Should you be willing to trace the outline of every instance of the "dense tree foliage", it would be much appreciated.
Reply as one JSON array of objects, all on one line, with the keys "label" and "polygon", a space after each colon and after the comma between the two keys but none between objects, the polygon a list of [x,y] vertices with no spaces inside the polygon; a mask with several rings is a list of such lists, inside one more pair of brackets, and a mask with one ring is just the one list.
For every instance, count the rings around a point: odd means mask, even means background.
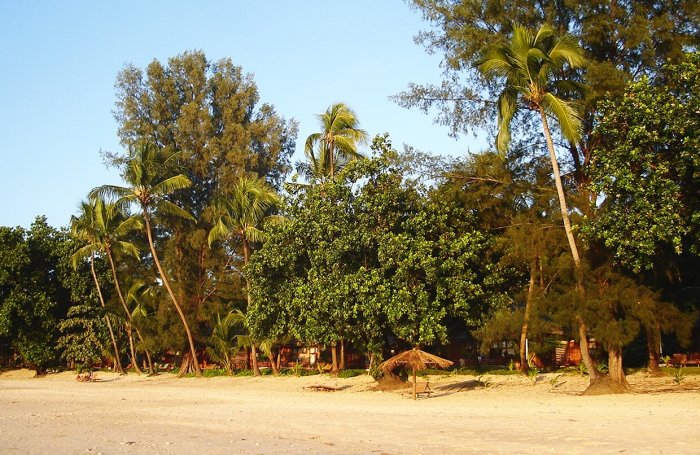
[{"label": "dense tree foliage", "polygon": [[428,195],[425,190],[405,178],[399,171],[400,158],[392,149],[387,137],[376,137],[373,146],[378,155],[371,159],[349,163],[335,179],[316,186],[292,186],[285,214],[289,222],[271,229],[262,248],[253,255],[248,269],[253,305],[250,309],[251,329],[256,336],[279,338],[289,334],[311,345],[333,346],[346,340],[369,352],[378,351],[392,339],[400,340],[407,345],[433,345],[447,342],[447,326],[450,318],[459,318],[465,326],[477,326],[493,307],[501,305],[505,298],[499,286],[503,278],[496,263],[488,262],[491,237],[477,228],[473,219],[467,212]]}]

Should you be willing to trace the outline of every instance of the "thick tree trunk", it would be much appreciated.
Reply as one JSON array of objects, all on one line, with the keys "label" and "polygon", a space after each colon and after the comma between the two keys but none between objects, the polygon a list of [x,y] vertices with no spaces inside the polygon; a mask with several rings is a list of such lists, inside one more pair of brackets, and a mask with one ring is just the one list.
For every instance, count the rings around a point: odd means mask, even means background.
[{"label": "thick tree trunk", "polygon": [[182,377],[189,373],[194,372],[196,375],[197,368],[198,366],[194,360],[190,353],[184,353],[183,357],[178,375],[178,377]]},{"label": "thick tree trunk", "polygon": [[[109,317],[105,314],[105,319],[108,329],[113,347],[115,356],[114,361],[114,371],[121,374],[125,374],[125,371],[122,366],[121,362],[119,349]],[[90,263],[92,275],[96,286],[100,303],[102,308],[105,308],[104,300],[94,266],[94,252],[91,254]]]},{"label": "thick tree trunk", "polygon": [[339,369],[343,371],[346,367],[345,350],[345,344],[344,339],[340,339],[340,352]]},{"label": "thick tree trunk", "polygon": [[521,331],[520,344],[520,371],[527,374],[529,368],[526,349],[529,322],[534,299],[537,259],[536,259],[530,263],[530,276],[523,322]]},{"label": "thick tree trunk", "polygon": [[648,368],[649,373],[655,376],[662,376],[663,374],[660,368],[659,363],[660,330],[658,324],[655,324],[653,328],[649,327],[646,328],[646,333],[648,356]]},{"label": "thick tree trunk", "polygon": [[261,376],[261,372],[258,364],[257,353],[257,349],[255,343],[251,343],[251,362],[254,376]]},{"label": "thick tree trunk", "polygon": [[579,339],[581,356],[589,375],[589,382],[592,383],[602,378],[600,371],[597,368],[590,354],[588,346],[588,342],[587,327],[584,321],[580,318],[578,318],[579,330]]},{"label": "thick tree trunk", "polygon": [[332,362],[332,367],[331,371],[334,375],[338,373],[338,368],[337,349],[337,345],[338,344],[334,343],[330,346]]},{"label": "thick tree trunk", "polygon": [[145,206],[143,209],[147,235],[149,246],[155,263],[160,276],[167,291],[180,317],[187,334],[190,350],[193,360],[196,376],[201,378],[202,372],[198,360],[192,334],[190,328],[183,311],[177,300],[160,263],[153,241],[149,217]]},{"label": "thick tree trunk", "polygon": [[278,357],[275,352],[274,349],[270,349],[269,357],[271,369],[274,376],[278,376],[279,372]]},{"label": "thick tree trunk", "polygon": [[608,348],[608,359],[609,377],[613,384],[625,389],[629,387],[624,371],[622,357],[622,347]]}]

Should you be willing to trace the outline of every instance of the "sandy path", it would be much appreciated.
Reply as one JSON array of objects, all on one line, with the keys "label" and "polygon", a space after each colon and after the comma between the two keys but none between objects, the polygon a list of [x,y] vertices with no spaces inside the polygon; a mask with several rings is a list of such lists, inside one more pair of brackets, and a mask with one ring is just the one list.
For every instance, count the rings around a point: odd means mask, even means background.
[{"label": "sandy path", "polygon": [[[431,379],[435,393],[431,398],[415,402],[396,392],[368,392],[371,381],[366,377],[347,379],[320,377],[177,379],[167,374],[151,378],[100,373],[101,382],[78,383],[70,372],[39,379],[28,379],[26,373],[13,372],[0,375],[0,454],[69,454],[310,453],[415,454],[510,453],[662,453],[677,454],[700,453],[700,377],[688,376],[679,390],[668,377],[660,380],[638,377],[630,378],[638,391],[651,383],[673,392],[586,397],[574,395],[585,387],[585,382],[576,376],[564,377],[554,391],[545,379],[533,387],[527,378],[492,376],[487,388],[472,388],[475,378],[461,376]],[[304,388],[316,384],[346,387],[340,392],[314,392]]]}]

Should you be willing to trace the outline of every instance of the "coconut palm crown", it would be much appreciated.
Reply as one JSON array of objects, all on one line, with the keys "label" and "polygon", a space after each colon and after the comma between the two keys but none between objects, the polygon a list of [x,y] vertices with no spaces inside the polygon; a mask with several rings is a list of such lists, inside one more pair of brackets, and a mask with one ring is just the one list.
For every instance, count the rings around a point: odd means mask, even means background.
[{"label": "coconut palm crown", "polygon": [[[358,152],[358,145],[366,143],[368,139],[367,132],[359,128],[359,121],[354,111],[343,103],[334,103],[322,114],[318,115],[322,131],[309,135],[305,144],[305,155],[314,169],[332,178],[338,169],[338,164],[352,159],[363,158],[362,154]],[[313,152],[316,146],[317,151]]]},{"label": "coconut palm crown", "polygon": [[557,80],[554,74],[568,64],[571,69],[582,66],[584,62],[581,49],[574,37],[567,34],[557,38],[552,28],[547,23],[534,32],[516,23],[513,27],[513,34],[508,44],[490,47],[477,65],[481,73],[488,78],[504,78],[504,87],[497,100],[498,120],[497,149],[503,153],[507,150],[510,140],[510,124],[519,109],[524,107],[547,115],[556,119],[562,133],[569,141],[576,143],[581,137],[581,117],[574,104],[559,97],[554,92],[559,88],[581,88],[571,81]]}]

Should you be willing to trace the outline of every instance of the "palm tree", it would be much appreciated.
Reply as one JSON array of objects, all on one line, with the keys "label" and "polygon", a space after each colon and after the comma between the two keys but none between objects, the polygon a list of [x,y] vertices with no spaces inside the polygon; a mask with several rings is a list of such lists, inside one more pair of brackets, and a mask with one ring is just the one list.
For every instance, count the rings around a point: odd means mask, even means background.
[{"label": "palm tree", "polygon": [[[133,256],[138,260],[140,256],[138,250],[133,243],[121,240],[125,235],[134,230],[140,229],[142,225],[139,220],[134,217],[128,217],[124,215],[123,207],[116,203],[107,203],[101,197],[94,198],[96,234],[101,245],[101,252],[105,254],[109,262],[116,291],[126,317],[126,327],[132,361],[135,370],[139,375],[142,371],[138,365],[132,332],[133,323],[131,313],[126,304],[117,275],[114,257],[115,251]],[[143,340],[140,333],[136,327],[137,334],[143,345]],[[150,359],[150,355],[146,350],[146,354]]]},{"label": "palm tree", "polygon": [[[363,157],[357,150],[357,146],[368,141],[367,132],[358,128],[359,122],[354,111],[343,103],[337,103],[330,106],[324,113],[317,116],[321,125],[322,131],[309,135],[305,144],[305,153],[311,164],[315,163],[315,169],[321,172],[326,176],[333,178],[340,162]],[[318,151],[314,154],[314,147],[318,147]]]},{"label": "palm tree", "polygon": [[[221,240],[227,241],[236,240],[241,241],[244,265],[248,264],[250,255],[251,243],[262,240],[262,232],[259,227],[265,221],[279,221],[283,218],[276,216],[266,216],[267,209],[279,203],[279,198],[276,192],[266,184],[263,178],[243,176],[235,183],[227,194],[216,199],[214,205],[216,216],[214,226],[209,232],[208,241],[210,246],[214,241]],[[257,362],[256,343],[250,342],[253,371],[255,375],[261,375]],[[246,291],[248,302],[250,308],[250,282],[246,277]]]},{"label": "palm tree", "polygon": [[[484,77],[504,79],[504,87],[497,100],[498,118],[498,130],[495,147],[502,153],[507,150],[510,140],[510,125],[517,112],[523,108],[536,111],[540,116],[552,167],[561,212],[566,235],[576,269],[580,273],[582,267],[579,253],[572,230],[557,158],[551,135],[548,118],[554,118],[565,138],[572,143],[579,142],[582,132],[581,117],[574,104],[555,95],[556,88],[580,88],[575,82],[555,78],[555,73],[568,64],[570,68],[582,67],[584,61],[581,49],[573,36],[566,34],[557,38],[552,28],[546,24],[533,33],[525,27],[515,23],[512,37],[508,43],[491,47],[477,66]],[[582,356],[592,380],[598,376],[587,348],[587,329],[584,321],[578,317]]]},{"label": "palm tree", "polygon": [[[77,239],[87,244],[78,250],[71,256],[71,261],[74,268],[77,269],[79,261],[87,257],[89,260],[91,271],[102,309],[106,307],[94,264],[95,258],[95,253],[101,251],[101,243],[98,239],[95,217],[95,206],[94,202],[83,201],[80,205],[79,216],[71,216],[71,233]],[[113,346],[114,352],[114,368],[115,372],[121,373],[125,372],[121,364],[119,350],[109,316],[105,314],[105,319]]]},{"label": "palm tree", "polygon": [[513,35],[509,43],[491,48],[478,65],[479,70],[487,77],[505,78],[505,85],[498,99],[498,130],[495,147],[501,152],[506,152],[510,141],[510,125],[518,110],[525,108],[536,111],[540,116],[553,170],[554,178],[567,237],[573,258],[578,269],[580,265],[580,258],[571,227],[560,172],[548,122],[548,116],[553,117],[557,122],[564,137],[574,144],[580,140],[582,128],[580,115],[572,103],[557,96],[553,91],[556,85],[562,85],[568,81],[554,81],[553,74],[567,63],[572,68],[580,67],[584,61],[580,47],[572,36],[565,35],[556,40],[553,29],[545,23],[534,35],[528,28],[515,24],[513,28]]},{"label": "palm tree", "polygon": [[183,174],[174,174],[173,170],[177,159],[177,154],[169,153],[162,149],[145,144],[137,148],[133,154],[125,160],[125,168],[122,177],[129,186],[125,187],[106,185],[97,188],[92,191],[92,195],[104,195],[117,198],[118,203],[134,203],[138,205],[141,211],[145,225],[145,229],[150,250],[160,277],[180,317],[186,332],[193,361],[196,375],[202,376],[191,330],[181,306],[171,287],[170,283],[160,261],[154,244],[151,221],[154,214],[171,215],[193,220],[194,216],[165,198],[176,191],[191,187],[191,181]]}]

